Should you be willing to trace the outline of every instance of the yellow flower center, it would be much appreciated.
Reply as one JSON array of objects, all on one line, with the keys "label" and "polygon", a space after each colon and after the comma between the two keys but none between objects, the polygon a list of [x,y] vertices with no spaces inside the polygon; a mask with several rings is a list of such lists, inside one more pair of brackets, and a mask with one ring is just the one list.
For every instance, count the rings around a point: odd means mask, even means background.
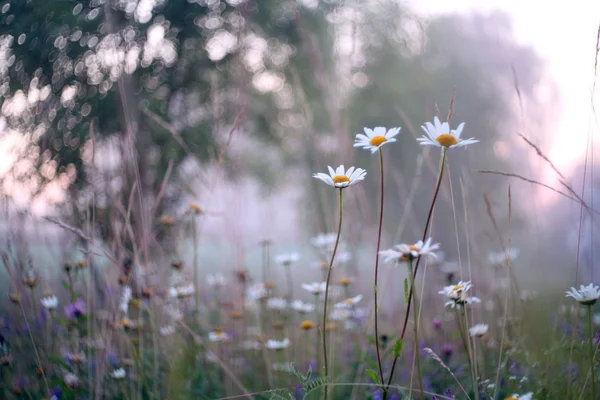
[{"label": "yellow flower center", "polygon": [[510,397],[506,397],[505,400],[518,400],[518,398],[513,396],[508,396]]},{"label": "yellow flower center", "polygon": [[340,279],[339,282],[341,285],[346,286],[350,284],[351,283],[351,279],[347,277],[344,277]]},{"label": "yellow flower center", "polygon": [[348,305],[353,305],[353,299],[347,299],[346,301],[345,299],[345,304]]},{"label": "yellow flower center", "polygon": [[304,330],[309,330],[313,328],[314,328],[314,324],[312,321],[306,320],[304,321],[302,321],[300,325],[300,328]]},{"label": "yellow flower center", "polygon": [[334,183],[335,184],[347,182],[351,181],[350,180],[347,176],[343,175],[337,175],[332,178],[332,179]]},{"label": "yellow flower center", "polygon": [[450,134],[442,134],[438,136],[436,140],[440,145],[445,147],[449,147],[458,143],[457,139],[452,135]]},{"label": "yellow flower center", "polygon": [[455,285],[452,289],[452,291],[462,291],[463,289],[463,285]]},{"label": "yellow flower center", "polygon": [[388,140],[383,136],[380,135],[372,137],[369,143],[373,146],[379,146]]}]

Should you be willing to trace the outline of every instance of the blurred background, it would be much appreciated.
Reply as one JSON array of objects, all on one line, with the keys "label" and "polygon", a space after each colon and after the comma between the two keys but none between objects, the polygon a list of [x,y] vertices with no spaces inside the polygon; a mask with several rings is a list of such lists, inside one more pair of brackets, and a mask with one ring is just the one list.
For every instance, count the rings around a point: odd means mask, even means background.
[{"label": "blurred background", "polygon": [[[469,265],[475,275],[486,277],[488,254],[510,246],[521,250],[517,274],[532,286],[575,284],[575,280],[598,281],[600,271],[594,272],[595,220],[592,208],[599,209],[594,157],[598,97],[595,91],[599,3],[576,1],[570,4],[511,1],[277,0],[16,0],[0,2],[0,140],[1,248],[48,274],[81,252],[81,236],[47,221],[48,216],[85,233],[121,261],[132,257],[142,263],[191,258],[190,224],[170,224],[164,217],[180,220],[191,203],[203,209],[198,222],[202,273],[259,268],[261,239],[272,238],[273,252],[302,251],[303,274],[313,273],[309,237],[336,229],[336,192],[310,177],[330,165],[356,165],[369,171],[366,181],[346,191],[344,236],[357,276],[363,273],[367,289],[375,244],[379,186],[377,156],[352,148],[354,136],[368,126],[403,127],[397,143],[385,147],[386,197],[383,248],[420,239],[437,172],[439,150],[420,147],[415,140],[424,122],[450,113],[453,128],[465,121],[464,137],[476,137],[481,143],[451,152],[448,171],[434,219],[432,235],[446,253],[446,259]],[[541,182],[565,194],[512,177],[480,170],[498,171]],[[590,207],[573,200],[576,194]]]}]

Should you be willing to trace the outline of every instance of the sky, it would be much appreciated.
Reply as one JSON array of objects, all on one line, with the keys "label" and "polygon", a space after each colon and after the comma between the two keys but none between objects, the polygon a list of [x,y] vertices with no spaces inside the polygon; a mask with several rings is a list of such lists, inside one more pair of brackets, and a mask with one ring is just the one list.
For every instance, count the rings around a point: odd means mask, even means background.
[{"label": "sky", "polygon": [[[558,88],[560,96],[560,115],[555,118],[557,125],[548,134],[553,136],[543,141],[543,150],[562,172],[567,175],[581,158],[585,156],[587,135],[597,136],[598,126],[592,113],[591,96],[594,77],[594,67],[597,35],[600,22],[600,1],[573,0],[567,3],[559,1],[509,0],[411,0],[407,2],[417,11],[424,14],[434,14],[453,12],[462,13],[474,11],[479,12],[489,12],[493,10],[505,11],[512,18],[515,37],[518,43],[532,46],[547,64],[548,71]],[[600,106],[600,96],[596,93],[594,100],[596,107]],[[547,171],[543,174],[548,177]]]}]

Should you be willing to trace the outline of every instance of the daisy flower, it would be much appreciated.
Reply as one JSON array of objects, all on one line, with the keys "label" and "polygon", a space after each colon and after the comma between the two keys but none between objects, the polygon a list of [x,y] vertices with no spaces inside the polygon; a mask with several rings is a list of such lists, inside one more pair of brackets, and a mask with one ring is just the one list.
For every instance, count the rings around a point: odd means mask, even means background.
[{"label": "daisy flower", "polygon": [[422,127],[426,134],[420,138],[417,139],[421,145],[429,145],[444,148],[452,148],[465,146],[479,142],[473,138],[467,139],[465,140],[460,138],[460,136],[464,127],[464,123],[461,123],[456,130],[451,130],[448,122],[441,123],[438,117],[436,115],[433,125],[431,122],[427,122]]},{"label": "daisy flower", "polygon": [[358,134],[356,135],[354,147],[361,147],[374,153],[386,143],[391,143],[396,141],[395,137],[400,132],[401,128],[392,128],[388,130],[384,127],[377,127],[373,129],[365,128],[364,129],[365,134]]},{"label": "daisy flower", "polygon": [[218,274],[211,275],[209,274],[206,279],[206,281],[209,287],[214,288],[218,288],[222,287],[225,283],[225,277],[220,273],[216,273]]},{"label": "daisy flower", "polygon": [[125,370],[122,368],[117,368],[119,369],[115,369],[111,374],[111,377],[116,380],[120,380],[125,378],[126,374]]},{"label": "daisy flower", "polygon": [[360,294],[356,296],[355,297],[349,298],[342,302],[335,304],[335,308],[341,309],[345,309],[354,307],[355,305],[359,303],[363,296],[364,295]]},{"label": "daisy flower", "polygon": [[230,337],[228,333],[221,329],[219,329],[209,332],[209,340],[212,342],[217,342],[226,341],[230,339]]},{"label": "daisy flower", "polygon": [[529,392],[521,395],[517,394],[514,394],[510,396],[505,398],[505,400],[532,400],[533,398],[533,392]]},{"label": "daisy flower", "polygon": [[514,248],[510,248],[505,252],[493,252],[489,254],[488,258],[491,264],[496,265],[501,265],[512,264],[519,255],[521,250]]},{"label": "daisy flower", "polygon": [[407,244],[399,244],[390,249],[380,251],[379,254],[384,257],[384,262],[388,262],[392,261],[396,262],[404,262],[415,259],[421,256],[433,259],[437,257],[434,251],[439,249],[439,244],[431,244],[431,238],[428,238],[425,242],[421,241],[411,245]]},{"label": "daisy flower", "polygon": [[41,302],[43,307],[47,309],[48,311],[52,311],[56,309],[58,304],[58,300],[56,296],[54,295],[48,295],[46,296],[41,298]]},{"label": "daisy flower", "polygon": [[312,245],[317,248],[321,250],[332,250],[337,238],[337,233],[321,233],[316,236],[310,239]]},{"label": "daisy flower", "polygon": [[469,305],[473,303],[481,303],[480,299],[476,297],[469,297],[466,293],[471,289],[472,285],[470,281],[465,282],[461,281],[457,284],[444,287],[439,293],[445,296],[450,299],[445,304],[445,306],[449,306],[452,308],[459,307],[465,305]]},{"label": "daisy flower", "polygon": [[262,300],[268,297],[269,293],[269,291],[265,286],[265,285],[261,283],[257,283],[252,286],[249,287],[247,291],[247,299],[251,302],[258,300]]},{"label": "daisy flower", "polygon": [[160,335],[165,337],[168,336],[172,335],[175,331],[175,327],[172,325],[167,325],[160,327],[159,331]]},{"label": "daisy flower", "polygon": [[343,167],[345,166],[341,165],[335,170],[328,165],[329,174],[323,173],[319,173],[313,174],[313,178],[319,179],[330,186],[341,189],[351,186],[365,179],[366,171],[360,168],[351,167],[347,170]]},{"label": "daisy flower", "polygon": [[594,305],[600,296],[600,288],[591,283],[587,286],[581,285],[579,291],[573,287],[568,291],[566,293],[566,297],[571,297],[583,305]]},{"label": "daisy flower", "polygon": [[485,335],[487,333],[488,329],[489,328],[487,324],[476,324],[469,329],[470,335],[471,336],[481,337]]},{"label": "daisy flower", "polygon": [[304,289],[315,295],[318,295],[325,292],[327,286],[326,282],[312,282],[314,283],[306,284],[304,283],[300,286]]},{"label": "daisy flower", "polygon": [[336,321],[342,321],[347,319],[351,317],[352,314],[350,310],[342,308],[335,308],[331,313],[329,317],[333,320]]},{"label": "daisy flower", "polygon": [[292,252],[294,253],[281,254],[275,257],[275,262],[284,266],[289,266],[298,261],[300,258],[299,254],[296,252]]},{"label": "daisy flower", "polygon": [[286,348],[290,346],[290,341],[287,337],[281,341],[269,339],[264,346],[269,349],[277,350],[281,350]]},{"label": "daisy flower", "polygon": [[130,286],[124,286],[123,288],[123,292],[119,307],[123,313],[127,314],[128,310],[129,303],[131,299],[132,295],[132,290]]},{"label": "daisy flower", "polygon": [[313,304],[309,303],[305,303],[300,300],[296,300],[291,304],[291,308],[301,313],[308,313],[314,311],[315,307]]},{"label": "daisy flower", "polygon": [[176,298],[182,298],[192,296],[195,292],[195,288],[193,284],[187,284],[189,285],[184,285],[175,287],[171,287],[169,291],[171,297]]}]

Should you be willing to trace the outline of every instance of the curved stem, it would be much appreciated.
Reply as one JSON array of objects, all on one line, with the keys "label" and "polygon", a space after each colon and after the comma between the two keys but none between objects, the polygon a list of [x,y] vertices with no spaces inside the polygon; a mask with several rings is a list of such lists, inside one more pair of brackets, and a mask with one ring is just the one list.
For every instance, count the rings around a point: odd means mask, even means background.
[{"label": "curved stem", "polygon": [[[414,313],[413,331],[414,337],[414,349],[415,353],[414,355],[416,362],[417,372],[419,383],[420,395],[421,399],[424,399],[424,391],[422,375],[421,371],[420,358],[420,354],[418,334],[418,311],[417,304],[418,304],[415,291],[412,289],[412,295],[415,306]],[[413,261],[411,258],[409,261],[409,272],[411,281],[410,284],[411,290],[415,285],[415,276],[412,272],[413,268],[412,267]],[[412,387],[412,379],[411,381],[411,389]]]},{"label": "curved stem", "polygon": [[[340,187],[339,192],[339,219],[338,230],[335,244],[329,265],[325,292],[323,311],[322,332],[322,338],[324,361],[324,371],[326,379],[328,376],[328,365],[327,352],[326,333],[327,311],[328,300],[329,290],[329,285],[331,277],[333,263],[337,250],[339,242],[341,231],[343,213],[342,212],[342,190]],[[328,394],[328,387],[326,387],[324,391],[324,399],[327,400]]]},{"label": "curved stem", "polygon": [[594,347],[593,342],[594,336],[592,326],[592,306],[588,304],[588,326],[590,338],[589,343],[589,348],[591,364],[591,377],[592,395],[592,399],[596,400],[595,377]]},{"label": "curved stem", "polygon": [[381,148],[379,148],[380,174],[380,209],[378,231],[377,246],[375,256],[374,288],[374,313],[375,339],[376,351],[379,371],[380,381],[382,385],[384,382],[383,371],[380,350],[378,327],[378,273],[379,255],[381,238],[383,218],[384,192],[384,179],[383,156]]},{"label": "curved stem", "polygon": [[[422,241],[426,240],[437,197],[438,196],[441,185],[447,153],[447,148],[443,148],[439,166],[439,171],[433,198],[429,210],[423,234]],[[400,339],[403,340],[405,336],[412,300],[412,295],[413,289],[411,286],[409,294],[409,298],[401,335]],[[399,356],[395,356],[387,383],[384,387],[385,390],[391,383],[397,362]],[[416,277],[421,257],[418,257],[413,274]],[[383,400],[386,400],[388,391],[384,390]]]}]

